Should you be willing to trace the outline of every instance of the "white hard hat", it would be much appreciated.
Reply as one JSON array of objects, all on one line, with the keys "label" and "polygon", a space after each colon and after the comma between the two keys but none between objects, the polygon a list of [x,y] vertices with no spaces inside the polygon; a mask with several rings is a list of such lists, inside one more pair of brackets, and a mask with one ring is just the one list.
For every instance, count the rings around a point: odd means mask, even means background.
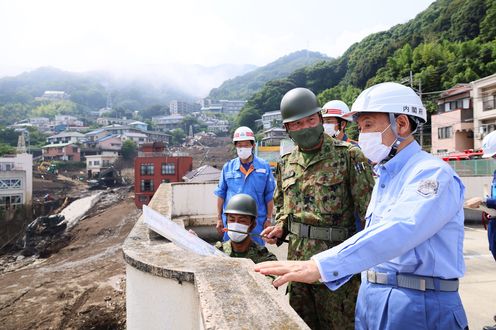
[{"label": "white hard hat", "polygon": [[245,126],[241,126],[235,130],[233,137],[233,142],[242,141],[255,141],[255,137],[253,132],[250,128]]},{"label": "white hard hat", "polygon": [[496,153],[496,131],[494,131],[485,136],[482,143],[483,154],[482,158],[489,158],[495,155]]},{"label": "white hard hat", "polygon": [[352,119],[351,117],[342,117],[345,115],[349,113],[350,111],[349,107],[343,101],[339,100],[332,100],[328,102],[322,107],[322,115],[324,118],[327,117],[336,117],[345,119],[349,121],[353,120]]},{"label": "white hard hat", "polygon": [[414,90],[398,83],[390,82],[384,82],[368,88],[361,93],[353,104],[351,111],[346,117],[352,116],[364,112],[388,113],[395,114],[404,114],[413,117],[418,118],[421,123],[425,123],[427,120],[427,112],[420,98],[415,92]]}]

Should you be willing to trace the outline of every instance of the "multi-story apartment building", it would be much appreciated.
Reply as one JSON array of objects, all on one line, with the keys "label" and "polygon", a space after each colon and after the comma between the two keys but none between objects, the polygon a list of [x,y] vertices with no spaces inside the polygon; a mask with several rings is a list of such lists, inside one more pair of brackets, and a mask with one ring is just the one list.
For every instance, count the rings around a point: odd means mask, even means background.
[{"label": "multi-story apartment building", "polygon": [[262,117],[263,130],[267,130],[273,128],[273,127],[282,128],[282,119],[281,112],[282,111],[279,110],[275,111],[270,111],[263,114]]},{"label": "multi-story apartment building", "polygon": [[459,84],[442,93],[438,99],[438,109],[437,113],[431,116],[432,154],[446,154],[456,152],[461,152],[474,147],[474,129],[472,101],[470,96],[471,88],[470,84]]},{"label": "multi-story apartment building", "polygon": [[165,144],[158,142],[144,144],[139,150],[138,155],[135,159],[134,163],[135,181],[135,203],[137,207],[141,208],[143,204],[148,204],[153,195],[161,183],[176,182],[181,182],[183,177],[187,173],[192,170],[192,157],[172,154],[165,151]]},{"label": "multi-story apartment building", "polygon": [[47,138],[47,142],[50,144],[67,143],[80,143],[84,141],[85,139],[85,135],[81,133],[77,132],[75,132],[63,131],[63,132],[50,136]]},{"label": "multi-story apartment building", "polygon": [[495,130],[496,130],[496,73],[494,74],[472,82],[472,91],[471,95],[473,100],[474,122],[474,147],[477,149],[481,148],[482,140],[487,134]]}]

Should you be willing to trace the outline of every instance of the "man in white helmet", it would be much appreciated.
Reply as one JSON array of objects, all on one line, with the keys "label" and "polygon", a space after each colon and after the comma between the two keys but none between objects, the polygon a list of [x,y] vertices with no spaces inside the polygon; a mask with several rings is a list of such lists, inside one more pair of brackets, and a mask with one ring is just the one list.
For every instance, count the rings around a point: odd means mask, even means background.
[{"label": "man in white helmet", "polygon": [[[227,225],[227,220],[223,211],[229,201],[234,195],[242,193],[247,194],[254,198],[257,204],[258,214],[256,225],[252,232],[259,235],[263,229],[270,225],[273,211],[273,195],[275,187],[275,181],[269,163],[253,154],[253,150],[255,143],[255,137],[253,131],[247,127],[243,126],[236,129],[233,136],[233,142],[236,148],[237,157],[224,164],[219,181],[218,187],[216,188],[214,193],[218,198],[217,208],[218,218],[216,227],[219,235],[224,235],[222,240],[227,241],[229,238],[227,234],[223,232],[223,228]],[[260,245],[265,245],[264,241],[258,236],[253,236],[253,240]]]},{"label": "man in white helmet", "polygon": [[382,83],[369,88],[362,92],[353,105],[351,113],[357,121],[360,129],[359,144],[365,156],[377,164],[377,170],[379,174],[366,215],[366,228],[337,246],[315,255],[308,261],[269,262],[258,264],[255,269],[263,274],[280,275],[273,285],[279,286],[288,281],[311,283],[321,280],[330,290],[335,290],[347,282],[352,275],[362,272],[362,280],[355,313],[355,329],[463,329],[467,328],[467,320],[458,291],[458,278],[464,276],[465,268],[463,257],[464,217],[463,207],[464,187],[459,177],[447,163],[423,151],[412,135],[420,124],[426,123],[426,110],[420,99],[412,89],[396,83]]},{"label": "man in white helmet", "polygon": [[[478,208],[483,207],[483,219],[487,221],[487,225],[489,248],[495,260],[496,260],[496,171],[493,172],[493,181],[491,185],[491,190],[490,195],[483,198],[479,197],[475,197],[468,200],[464,206],[471,208]],[[496,130],[484,137],[482,144],[483,158],[496,158]],[[496,330],[496,323],[495,325],[483,327],[483,330]],[[496,322],[496,315],[493,317]]]},{"label": "man in white helmet", "polygon": [[352,117],[343,117],[350,112],[349,108],[343,101],[339,100],[333,100],[326,103],[322,108],[322,115],[324,123],[324,131],[329,135],[339,140],[347,142],[354,144],[357,144],[357,142],[353,140],[349,139],[345,131],[348,121],[352,121]]}]

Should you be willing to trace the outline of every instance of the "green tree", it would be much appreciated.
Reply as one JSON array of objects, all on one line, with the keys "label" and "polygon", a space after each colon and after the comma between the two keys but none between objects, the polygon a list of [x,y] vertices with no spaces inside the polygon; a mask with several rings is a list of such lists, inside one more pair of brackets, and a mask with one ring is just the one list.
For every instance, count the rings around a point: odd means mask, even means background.
[{"label": "green tree", "polygon": [[261,118],[257,110],[254,109],[249,107],[244,107],[240,112],[237,119],[237,123],[236,127],[245,126],[250,127],[253,131],[257,131],[255,123],[256,120]]},{"label": "green tree", "polygon": [[7,154],[14,154],[16,150],[15,149],[15,148],[7,144],[3,143],[0,142],[0,156]]},{"label": "green tree", "polygon": [[168,132],[171,136],[171,144],[175,146],[179,146],[180,145],[184,142],[186,135],[183,129],[181,128],[177,128]]},{"label": "green tree", "polygon": [[133,159],[136,156],[137,152],[137,147],[135,142],[131,140],[127,140],[123,142],[122,149],[121,148],[122,157],[127,160]]},{"label": "green tree", "polygon": [[193,132],[195,133],[199,132],[203,132],[207,130],[207,125],[201,122],[196,118],[192,116],[187,116],[182,120],[181,125],[182,129],[189,134],[189,129],[191,125],[193,128]]},{"label": "green tree", "polygon": [[357,88],[350,85],[339,84],[337,86],[327,89],[321,93],[317,96],[320,104],[322,106],[329,101],[334,100],[341,100],[347,104],[351,109],[351,106],[362,90]]},{"label": "green tree", "polygon": [[18,140],[20,133],[15,131],[14,129],[0,127],[0,143],[12,146],[17,146]]},{"label": "green tree", "polygon": [[63,100],[59,101],[56,101],[44,103],[34,108],[32,112],[32,116],[37,117],[49,117],[53,118],[55,115],[64,114],[75,114],[77,111],[77,106],[74,102],[67,100]]}]

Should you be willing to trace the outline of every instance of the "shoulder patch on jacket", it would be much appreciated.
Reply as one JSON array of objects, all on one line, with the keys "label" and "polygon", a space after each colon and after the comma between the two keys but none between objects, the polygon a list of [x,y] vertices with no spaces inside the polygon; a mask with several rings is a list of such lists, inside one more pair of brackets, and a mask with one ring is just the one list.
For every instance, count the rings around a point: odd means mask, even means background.
[{"label": "shoulder patch on jacket", "polygon": [[436,195],[438,190],[439,184],[436,180],[431,179],[427,179],[419,182],[417,189],[417,193],[424,197],[428,197],[431,196]]}]

